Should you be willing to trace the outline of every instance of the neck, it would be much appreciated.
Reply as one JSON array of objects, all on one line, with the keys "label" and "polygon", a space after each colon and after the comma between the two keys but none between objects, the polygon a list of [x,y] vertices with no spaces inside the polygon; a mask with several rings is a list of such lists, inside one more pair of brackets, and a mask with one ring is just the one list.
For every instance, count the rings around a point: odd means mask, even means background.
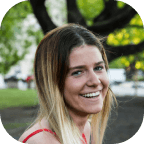
[{"label": "neck", "polygon": [[84,129],[88,119],[88,114],[86,114],[79,112],[77,113],[73,111],[69,111],[69,113],[77,127],[79,128],[81,136],[83,132],[84,134]]}]

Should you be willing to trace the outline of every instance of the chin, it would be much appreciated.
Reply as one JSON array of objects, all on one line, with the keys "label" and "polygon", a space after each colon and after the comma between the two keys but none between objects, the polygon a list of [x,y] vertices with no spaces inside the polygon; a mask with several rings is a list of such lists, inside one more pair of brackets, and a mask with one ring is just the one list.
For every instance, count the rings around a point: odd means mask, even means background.
[{"label": "chin", "polygon": [[102,111],[102,107],[98,107],[93,114],[96,114]]},{"label": "chin", "polygon": [[102,112],[103,105],[98,105],[100,106],[97,106],[94,108],[89,109],[87,112],[89,114],[96,114],[100,112],[101,110]]}]

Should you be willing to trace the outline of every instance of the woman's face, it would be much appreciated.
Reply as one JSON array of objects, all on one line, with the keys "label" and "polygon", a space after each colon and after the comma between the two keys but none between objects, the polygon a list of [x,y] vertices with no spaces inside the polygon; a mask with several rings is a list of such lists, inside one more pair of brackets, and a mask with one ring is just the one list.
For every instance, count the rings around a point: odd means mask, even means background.
[{"label": "woman's face", "polygon": [[64,91],[64,99],[69,111],[72,112],[80,114],[94,114],[99,112],[102,110],[103,104],[104,99],[107,93],[109,82],[105,67],[105,65],[100,52],[96,46],[89,45],[85,45],[75,48],[71,53],[69,59],[69,71],[66,78],[65,82]]}]

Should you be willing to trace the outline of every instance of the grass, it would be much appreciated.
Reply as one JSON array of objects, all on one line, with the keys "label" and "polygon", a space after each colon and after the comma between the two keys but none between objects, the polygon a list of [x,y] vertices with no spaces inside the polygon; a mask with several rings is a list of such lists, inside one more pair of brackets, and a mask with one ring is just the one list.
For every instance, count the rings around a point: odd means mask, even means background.
[{"label": "grass", "polygon": [[21,127],[27,127],[32,123],[7,123],[9,124],[5,124],[4,127],[6,130],[13,129]]},{"label": "grass", "polygon": [[33,106],[38,104],[38,100],[36,91],[32,89],[29,89],[24,91],[17,89],[2,89],[4,90],[0,90],[0,109],[3,109],[13,107],[20,107],[29,106]]}]

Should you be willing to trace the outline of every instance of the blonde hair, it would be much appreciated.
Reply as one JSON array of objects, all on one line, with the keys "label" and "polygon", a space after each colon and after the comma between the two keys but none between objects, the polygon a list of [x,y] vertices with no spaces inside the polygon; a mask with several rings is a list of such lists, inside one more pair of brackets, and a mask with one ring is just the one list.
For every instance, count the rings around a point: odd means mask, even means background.
[{"label": "blonde hair", "polygon": [[[38,116],[36,122],[42,121],[42,118],[46,117],[49,123],[52,130],[56,133],[59,138],[59,141],[63,144],[81,144],[82,137],[80,134],[79,130],[76,125],[73,121],[69,114],[66,106],[63,99],[64,84],[66,76],[68,72],[69,64],[69,56],[72,50],[72,49],[84,44],[91,45],[96,45],[100,51],[102,55],[103,59],[105,63],[106,69],[108,69],[108,63],[104,48],[101,43],[98,39],[93,33],[81,26],[76,24],[69,24],[59,27],[47,33],[43,39],[38,46],[35,56],[34,69],[34,73],[36,86],[38,93],[40,107]],[[114,96],[112,92],[109,87],[107,92],[107,96],[105,98],[103,105],[102,111],[96,114],[90,115],[91,123],[92,136],[92,140],[93,144],[102,144],[103,139],[108,119],[113,101]]]}]

